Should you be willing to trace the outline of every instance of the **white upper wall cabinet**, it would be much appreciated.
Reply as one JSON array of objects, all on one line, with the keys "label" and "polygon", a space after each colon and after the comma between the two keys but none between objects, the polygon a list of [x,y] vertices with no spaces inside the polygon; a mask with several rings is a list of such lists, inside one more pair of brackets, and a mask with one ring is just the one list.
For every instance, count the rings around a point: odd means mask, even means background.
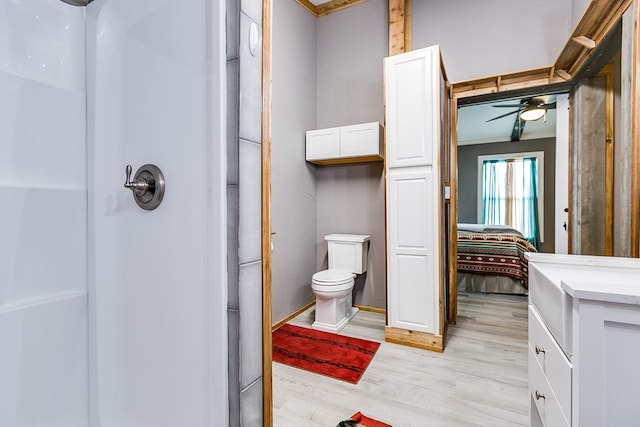
[{"label": "white upper wall cabinet", "polygon": [[330,128],[308,131],[306,133],[306,160],[312,162],[325,159],[338,158],[340,155],[340,127],[333,127],[335,128]]},{"label": "white upper wall cabinet", "polygon": [[441,93],[444,79],[439,47],[434,46],[385,58],[386,134],[387,242],[388,266],[387,299],[387,340],[442,351],[445,309],[439,301],[446,301],[443,284],[445,279],[443,265],[440,261],[442,252],[443,184],[443,174],[440,162],[444,142],[441,126],[447,100],[446,94]]},{"label": "white upper wall cabinet", "polygon": [[322,164],[333,164],[366,162],[383,160],[383,142],[384,138],[383,129],[379,122],[372,122],[363,124],[306,131],[306,160],[313,163]]}]

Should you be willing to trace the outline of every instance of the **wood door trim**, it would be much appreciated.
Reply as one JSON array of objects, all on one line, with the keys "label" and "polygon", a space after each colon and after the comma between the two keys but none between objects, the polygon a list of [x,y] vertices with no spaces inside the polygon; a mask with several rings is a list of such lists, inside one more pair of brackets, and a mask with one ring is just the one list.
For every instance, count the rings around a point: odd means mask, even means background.
[{"label": "wood door trim", "polygon": [[272,12],[273,0],[263,0],[262,23],[262,116],[261,139],[261,217],[262,241],[261,245],[262,265],[262,318],[263,406],[263,426],[272,427],[273,423],[272,367],[272,333],[271,329],[272,315],[271,268],[271,127],[272,95]]},{"label": "wood door trim", "polygon": [[573,153],[574,135],[574,112],[573,103],[574,95],[573,97],[573,90],[569,95],[569,114],[568,121],[569,119],[568,134],[568,177],[567,184],[568,182],[567,221],[567,253],[572,255],[572,248],[573,232],[572,223],[573,225],[572,216],[573,216],[571,211],[572,207],[573,193],[573,156],[570,154]]},{"label": "wood door trim", "polygon": [[450,164],[449,168],[450,198],[450,206],[449,210],[450,220],[450,237],[449,235],[450,246],[449,271],[450,275],[449,292],[449,322],[454,325],[457,324],[457,229],[458,215],[457,211],[458,199],[458,183],[457,162],[458,155],[457,151],[458,147],[458,137],[457,133],[458,121],[458,109],[457,98],[453,96],[453,91],[451,87],[450,94],[450,110],[449,114],[450,120]]},{"label": "wood door trim", "polygon": [[640,86],[638,83],[638,77],[640,69],[640,0],[633,1],[633,14],[634,18],[633,31],[633,60],[630,62],[633,64],[631,84],[632,99],[631,108],[631,151],[632,155],[631,170],[631,207],[630,230],[630,257],[640,257],[640,143],[637,138],[640,138],[640,112],[639,108]]},{"label": "wood door trim", "polygon": [[614,90],[613,65],[608,63],[597,75],[604,77],[606,82],[605,105],[606,117],[605,138],[605,238],[605,256],[613,256],[613,239],[614,185]]}]

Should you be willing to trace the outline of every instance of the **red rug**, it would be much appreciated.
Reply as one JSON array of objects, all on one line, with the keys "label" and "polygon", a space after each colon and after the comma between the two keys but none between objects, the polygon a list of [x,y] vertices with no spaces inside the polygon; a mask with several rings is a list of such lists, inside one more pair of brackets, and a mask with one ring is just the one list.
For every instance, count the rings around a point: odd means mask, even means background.
[{"label": "red rug", "polygon": [[286,324],[273,332],[273,339],[272,344],[274,361],[356,384],[360,379],[379,347],[380,343]]},{"label": "red rug", "polygon": [[394,427],[389,424],[370,418],[364,415],[360,412],[355,413],[350,419],[358,423],[357,426],[370,427]]}]

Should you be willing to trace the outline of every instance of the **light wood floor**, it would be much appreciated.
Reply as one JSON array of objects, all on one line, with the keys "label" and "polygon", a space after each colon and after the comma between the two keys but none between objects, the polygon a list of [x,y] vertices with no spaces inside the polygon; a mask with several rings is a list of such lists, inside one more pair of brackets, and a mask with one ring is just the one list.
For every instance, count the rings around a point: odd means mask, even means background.
[{"label": "light wood floor", "polygon": [[[517,296],[471,294],[459,296],[458,325],[450,327],[444,353],[437,353],[384,342],[384,315],[360,311],[341,334],[382,342],[372,362],[358,384],[354,385],[277,363],[273,363],[273,385],[274,427],[304,426],[335,427],[339,421],[348,418],[357,411],[397,427],[468,426],[528,426],[529,398],[527,388],[527,297]],[[313,307],[289,322],[297,325],[310,327],[315,313]]]}]

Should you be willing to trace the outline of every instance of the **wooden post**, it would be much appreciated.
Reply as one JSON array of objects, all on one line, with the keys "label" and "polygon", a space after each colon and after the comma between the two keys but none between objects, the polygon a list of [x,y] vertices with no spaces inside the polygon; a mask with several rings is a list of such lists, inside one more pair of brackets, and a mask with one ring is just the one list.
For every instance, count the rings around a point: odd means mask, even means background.
[{"label": "wooden post", "polygon": [[403,53],[411,50],[411,9],[411,0],[389,0],[389,56],[393,55]]}]

